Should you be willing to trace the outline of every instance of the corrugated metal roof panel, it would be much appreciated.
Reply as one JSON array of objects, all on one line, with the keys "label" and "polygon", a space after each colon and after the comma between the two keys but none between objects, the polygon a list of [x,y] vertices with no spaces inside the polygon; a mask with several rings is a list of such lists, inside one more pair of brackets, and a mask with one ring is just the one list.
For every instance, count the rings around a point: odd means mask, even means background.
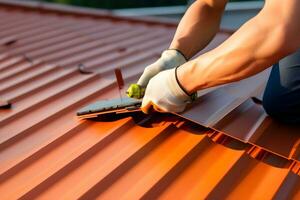
[{"label": "corrugated metal roof panel", "polygon": [[256,105],[253,101],[249,99],[242,104],[215,125],[214,128],[241,140],[255,145],[270,151],[276,154],[287,158],[288,159],[293,159],[299,161],[299,133],[300,133],[298,125],[289,125],[282,123],[278,122],[274,122],[271,118],[266,115],[261,105]]},{"label": "corrugated metal roof panel", "polygon": [[[261,107],[251,101],[248,97],[261,92],[266,74],[261,74],[243,82],[222,87],[207,93],[189,110],[184,114],[191,122],[179,116],[167,114],[144,115],[140,113],[118,115],[111,119],[91,121],[78,120],[75,115],[80,108],[98,100],[115,98],[119,96],[113,70],[120,67],[127,84],[136,80],[145,66],[155,60],[170,41],[175,29],[175,25],[140,19],[120,18],[103,13],[99,14],[69,9],[65,12],[61,7],[57,12],[55,6],[39,5],[34,3],[20,7],[6,3],[0,7],[0,45],[0,98],[2,102],[12,102],[12,109],[0,108],[0,187],[1,199],[33,198],[48,199],[58,198],[63,199],[113,199],[117,198],[130,199],[142,198],[147,199],[159,198],[164,199],[185,198],[194,199],[218,199],[223,198],[238,199],[242,197],[246,199],[300,199],[299,163],[293,160],[299,160],[298,128],[274,123],[265,114]],[[225,32],[220,32],[206,50],[214,47],[230,35]],[[201,126],[197,123],[219,130],[220,132]]]}]

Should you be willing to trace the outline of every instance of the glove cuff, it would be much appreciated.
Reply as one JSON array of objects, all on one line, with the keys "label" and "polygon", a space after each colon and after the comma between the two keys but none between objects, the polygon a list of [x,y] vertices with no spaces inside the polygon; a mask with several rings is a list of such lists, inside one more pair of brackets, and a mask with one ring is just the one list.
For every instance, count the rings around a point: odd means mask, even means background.
[{"label": "glove cuff", "polygon": [[166,49],[169,50],[174,50],[178,52],[185,60],[186,63],[189,59],[185,56],[183,52],[177,49]]},{"label": "glove cuff", "polygon": [[160,60],[164,62],[166,66],[165,65],[166,69],[168,69],[173,68],[181,65],[188,61],[187,60],[183,54],[179,51],[175,49],[168,49],[162,52]]},{"label": "glove cuff", "polygon": [[186,90],[181,84],[178,78],[177,73],[177,69],[181,66],[179,66],[175,68],[175,78],[176,80],[178,85],[186,95],[190,97],[191,101],[192,101],[196,100],[197,96],[197,92],[195,92],[191,94],[189,94]]},{"label": "glove cuff", "polygon": [[166,50],[162,53],[160,58],[154,63],[146,67],[143,74],[142,75],[139,79],[137,83],[139,85],[143,87],[146,87],[150,79],[156,75],[160,72],[165,70],[174,68],[181,65],[185,63],[186,61],[185,57],[177,50],[171,49],[167,50]]},{"label": "glove cuff", "polygon": [[177,69],[178,67],[175,68],[171,70],[173,70],[172,76],[169,77],[169,87],[172,91],[173,95],[174,95],[178,98],[184,101],[190,101],[190,102],[195,100],[197,96],[197,93],[189,94],[188,93],[182,86],[178,80],[177,73]]}]

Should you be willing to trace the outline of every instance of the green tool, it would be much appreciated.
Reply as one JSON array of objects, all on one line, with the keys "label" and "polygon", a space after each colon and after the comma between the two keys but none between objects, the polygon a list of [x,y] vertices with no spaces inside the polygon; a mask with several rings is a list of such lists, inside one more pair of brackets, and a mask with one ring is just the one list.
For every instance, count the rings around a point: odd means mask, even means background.
[{"label": "green tool", "polygon": [[[135,84],[131,84],[126,92],[127,96],[131,98],[139,99],[143,98],[143,97],[145,93],[145,88],[139,85],[134,83]],[[197,98],[197,92],[194,93],[190,95],[191,99],[191,102],[195,101]]]},{"label": "green tool", "polygon": [[128,97],[133,98],[140,99],[144,96],[145,92],[145,88],[139,85],[134,83],[135,84],[131,84],[128,89],[126,93]]}]

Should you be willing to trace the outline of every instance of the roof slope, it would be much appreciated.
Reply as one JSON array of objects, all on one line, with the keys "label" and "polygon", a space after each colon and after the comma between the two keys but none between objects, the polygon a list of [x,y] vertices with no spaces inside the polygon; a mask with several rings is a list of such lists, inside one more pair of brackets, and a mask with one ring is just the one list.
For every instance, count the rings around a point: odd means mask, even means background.
[{"label": "roof slope", "polygon": [[[45,6],[28,8],[3,4],[0,8],[0,35],[1,39],[0,56],[0,100],[12,102],[12,109],[0,109],[0,189],[1,199],[32,198],[50,199],[57,198],[65,199],[90,198],[113,199],[117,198],[130,199],[150,199],[159,197],[163,199],[185,198],[194,199],[217,199],[227,197],[233,199],[245,198],[252,199],[300,199],[299,163],[292,157],[285,156],[291,152],[287,148],[294,147],[293,155],[299,155],[299,151],[292,142],[281,145],[278,141],[295,141],[299,138],[296,134],[293,138],[280,134],[286,128],[269,122],[260,107],[244,97],[238,101],[229,95],[231,91],[235,91],[233,85],[205,94],[192,111],[198,115],[185,113],[185,118],[166,114],[143,115],[142,113],[118,115],[118,119],[109,119],[98,121],[80,121],[75,116],[76,111],[85,105],[101,99],[117,98],[119,96],[113,70],[120,67],[127,84],[135,80],[143,70],[144,66],[155,60],[170,41],[176,27],[172,24],[113,17],[102,13],[101,15],[78,12],[49,9]],[[199,115],[199,108],[209,108],[208,102],[219,104],[210,113],[222,113],[216,119],[206,113]],[[226,32],[220,32],[206,50],[217,45],[230,35]],[[217,100],[224,93],[230,96],[225,101],[231,109],[222,109]],[[277,138],[275,143],[269,137],[273,132]],[[210,130],[197,123],[214,128]],[[204,121],[200,121],[199,116],[204,116]],[[260,126],[267,127],[261,130]]]}]

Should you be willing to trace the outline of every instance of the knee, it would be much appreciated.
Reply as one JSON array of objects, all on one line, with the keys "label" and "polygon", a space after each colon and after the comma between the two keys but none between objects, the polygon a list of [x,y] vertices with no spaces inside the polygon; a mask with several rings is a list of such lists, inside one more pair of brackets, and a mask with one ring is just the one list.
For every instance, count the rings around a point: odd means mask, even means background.
[{"label": "knee", "polygon": [[292,124],[297,123],[295,124],[299,123],[300,120],[299,115],[300,117],[299,113],[295,113],[295,110],[297,109],[292,109],[294,108],[287,106],[291,104],[282,96],[278,96],[270,94],[265,94],[263,100],[262,104],[265,111],[269,116],[276,120],[283,122]]},{"label": "knee", "polygon": [[263,104],[262,104],[264,109],[267,114],[271,116],[276,115],[274,114],[278,112],[278,111],[276,107],[278,107],[274,105],[272,101],[271,102],[269,98],[264,98],[263,100]]},{"label": "knee", "polygon": [[282,115],[281,112],[280,97],[276,97],[273,95],[267,95],[265,94],[263,98],[263,100],[262,104],[265,111],[269,116],[278,118],[279,117]]}]

